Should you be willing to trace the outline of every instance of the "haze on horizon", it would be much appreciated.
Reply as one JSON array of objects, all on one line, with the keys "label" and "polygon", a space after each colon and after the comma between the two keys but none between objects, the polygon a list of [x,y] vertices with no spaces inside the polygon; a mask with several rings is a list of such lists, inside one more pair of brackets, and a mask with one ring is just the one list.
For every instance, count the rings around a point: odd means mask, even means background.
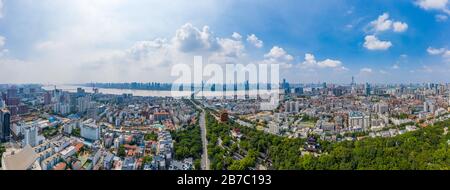
[{"label": "haze on horizon", "polygon": [[237,1],[217,1],[201,0],[193,2],[177,0],[171,2],[151,0],[59,0],[0,0],[0,83],[53,83],[126,82],[171,82],[176,78],[170,77],[171,67],[178,63],[192,64],[194,56],[203,56],[206,63],[279,63],[281,67],[280,77],[294,83],[349,83],[353,75],[359,82],[390,83],[450,82],[450,26],[448,18],[450,14],[448,0],[396,0],[362,1],[352,0],[285,1],[261,0]]}]

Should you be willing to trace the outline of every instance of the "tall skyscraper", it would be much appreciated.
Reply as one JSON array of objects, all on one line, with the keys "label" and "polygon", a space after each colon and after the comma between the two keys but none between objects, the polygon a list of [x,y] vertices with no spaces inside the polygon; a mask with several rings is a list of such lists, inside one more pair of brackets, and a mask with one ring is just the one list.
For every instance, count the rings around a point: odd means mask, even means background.
[{"label": "tall skyscraper", "polygon": [[283,79],[283,81],[281,85],[282,88],[286,94],[289,93],[290,93],[290,86],[288,82],[287,83],[286,79]]},{"label": "tall skyscraper", "polygon": [[7,90],[7,97],[17,97],[17,88],[14,86],[10,88]]},{"label": "tall skyscraper", "polygon": [[366,96],[370,96],[371,94],[371,87],[369,83],[366,83],[365,88],[365,94]]},{"label": "tall skyscraper", "polygon": [[8,142],[10,139],[11,132],[10,127],[10,122],[11,116],[10,112],[6,109],[0,109],[0,141],[3,142]]},{"label": "tall skyscraper", "polygon": [[51,104],[51,98],[52,98],[50,93],[47,91],[44,95],[44,104],[47,105]]},{"label": "tall skyscraper", "polygon": [[29,125],[24,128],[24,145],[29,145],[32,147],[34,147],[38,145],[39,144],[38,139],[38,127],[37,123],[32,123],[34,124]]}]

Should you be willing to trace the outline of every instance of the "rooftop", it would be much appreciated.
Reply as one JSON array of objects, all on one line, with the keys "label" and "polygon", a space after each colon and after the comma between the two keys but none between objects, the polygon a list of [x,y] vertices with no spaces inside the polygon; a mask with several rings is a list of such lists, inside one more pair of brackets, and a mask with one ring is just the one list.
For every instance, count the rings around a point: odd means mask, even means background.
[{"label": "rooftop", "polygon": [[21,151],[17,153],[13,153],[9,155],[5,155],[4,158],[4,163],[3,170],[26,170],[30,168],[36,160],[38,156],[30,145],[26,145]]}]

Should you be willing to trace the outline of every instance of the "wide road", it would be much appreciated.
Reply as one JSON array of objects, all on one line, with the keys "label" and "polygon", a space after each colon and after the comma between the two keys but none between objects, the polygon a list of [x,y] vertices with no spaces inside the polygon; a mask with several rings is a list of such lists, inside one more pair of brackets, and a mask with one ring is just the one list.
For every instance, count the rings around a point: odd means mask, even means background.
[{"label": "wide road", "polygon": [[203,150],[202,158],[201,162],[201,166],[202,170],[210,170],[210,163],[208,155],[208,150],[207,148],[208,144],[206,136],[207,131],[206,130],[205,111],[203,110],[201,114],[199,123],[200,123],[201,134]]},{"label": "wide road", "polygon": [[201,106],[196,104],[195,102],[191,100],[192,104],[194,104],[198,109],[202,110],[202,112],[200,116],[199,123],[201,131],[202,147],[203,152],[201,158],[201,169],[204,170],[210,170],[210,161],[208,155],[208,151],[207,146],[208,148],[208,142],[206,136],[207,132],[206,127],[205,111]]}]

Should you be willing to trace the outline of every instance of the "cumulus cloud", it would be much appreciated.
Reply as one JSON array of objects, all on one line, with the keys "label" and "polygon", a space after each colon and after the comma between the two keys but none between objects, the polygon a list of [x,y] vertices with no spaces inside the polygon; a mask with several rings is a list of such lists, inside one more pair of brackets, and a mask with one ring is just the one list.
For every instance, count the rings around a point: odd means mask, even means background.
[{"label": "cumulus cloud", "polygon": [[342,64],[342,62],[338,60],[328,59],[326,59],[322,61],[317,61],[314,55],[306,52],[303,63],[300,64],[301,68],[311,69],[315,69],[330,68],[342,70],[348,70]]},{"label": "cumulus cloud", "polygon": [[274,60],[282,62],[289,62],[293,60],[294,59],[292,55],[288,54],[283,48],[276,46],[274,46],[270,51],[270,52],[264,55],[265,58]]},{"label": "cumulus cloud", "polygon": [[237,32],[233,32],[232,37],[236,40],[240,40],[238,41],[242,40],[242,36],[238,33]]},{"label": "cumulus cloud", "polygon": [[259,40],[258,37],[257,38],[255,34],[252,34],[247,37],[247,41],[253,45],[254,46],[258,48],[264,47],[263,46],[263,41]]},{"label": "cumulus cloud", "polygon": [[373,27],[374,31],[380,32],[381,31],[385,31],[391,29],[392,23],[391,19],[390,21],[389,19],[389,15],[388,13],[384,13],[378,17],[378,19],[371,22],[370,25]]},{"label": "cumulus cloud", "polygon": [[243,56],[245,51],[245,48],[242,42],[242,37],[239,33],[235,32],[232,34],[231,38],[220,38],[215,36],[210,30],[209,26],[204,26],[201,30],[188,22],[176,31],[176,35],[172,39],[172,44],[167,45],[171,47],[173,46],[182,53],[195,53],[199,55],[203,55],[210,56],[212,60],[220,62],[224,62],[229,61],[229,59],[237,58]]},{"label": "cumulus cloud", "polygon": [[444,54],[442,55],[445,57],[450,57],[450,50],[446,50]]},{"label": "cumulus cloud", "polygon": [[429,47],[428,46],[427,51],[430,55],[439,55],[444,53],[445,51],[446,53],[446,49],[444,48],[437,48]]},{"label": "cumulus cloud", "polygon": [[165,39],[157,38],[157,39],[149,41],[141,41],[135,42],[135,43],[132,47],[125,51],[132,58],[136,60],[144,59],[148,57],[152,52],[159,50],[167,46],[167,40]]},{"label": "cumulus cloud", "polygon": [[371,73],[374,71],[370,68],[363,68],[359,71],[362,73]]},{"label": "cumulus cloud", "polygon": [[449,50],[446,48],[438,48],[428,47],[427,50],[428,54],[436,56],[441,56],[444,60],[444,62],[450,62],[450,50]]},{"label": "cumulus cloud", "polygon": [[237,59],[245,55],[245,47],[241,40],[241,36],[237,33],[233,33],[232,38],[224,38],[216,37],[210,30],[208,26],[204,26],[201,30],[189,23],[187,23],[179,28],[176,32],[175,36],[170,40],[159,38],[153,40],[141,41],[136,42],[133,46],[126,50],[112,55],[110,59],[115,59],[122,60],[121,62],[128,62],[123,60],[129,60],[147,62],[142,64],[153,63],[150,65],[159,66],[163,66],[189,59],[189,57],[198,56],[203,56],[209,60],[210,62],[221,63],[229,61],[233,59]]},{"label": "cumulus cloud", "polygon": [[446,8],[448,1],[449,0],[417,0],[415,4],[422,8],[426,10],[430,10],[435,9],[439,10],[446,9]]},{"label": "cumulus cloud", "polygon": [[403,32],[407,30],[408,29],[408,25],[406,23],[402,22],[394,22],[393,27],[394,32]]},{"label": "cumulus cloud", "polygon": [[390,17],[388,13],[384,13],[378,17],[377,20],[372,21],[369,25],[371,26],[373,32],[380,32],[387,31],[392,29],[395,32],[403,32],[407,30],[409,28],[408,27],[407,23],[402,22],[398,21],[394,21],[388,18]]},{"label": "cumulus cloud", "polygon": [[219,55],[230,57],[235,57],[233,58],[239,57],[244,55],[245,48],[242,42],[243,41],[224,38],[218,39],[218,41],[221,48],[221,51],[218,52]]},{"label": "cumulus cloud", "polygon": [[208,26],[204,26],[201,31],[190,23],[186,23],[186,24],[176,31],[176,35],[173,39],[173,43],[175,44],[178,49],[184,52],[191,52],[207,50],[213,50],[218,47],[217,40],[213,36]]},{"label": "cumulus cloud", "polygon": [[448,8],[448,0],[416,0],[415,3],[416,5],[425,10],[436,10],[444,12],[450,15],[450,11]]},{"label": "cumulus cloud", "polygon": [[378,39],[375,35],[369,35],[365,37],[364,47],[368,49],[369,50],[385,50],[389,49],[392,45],[393,44],[389,41],[382,41]]}]

